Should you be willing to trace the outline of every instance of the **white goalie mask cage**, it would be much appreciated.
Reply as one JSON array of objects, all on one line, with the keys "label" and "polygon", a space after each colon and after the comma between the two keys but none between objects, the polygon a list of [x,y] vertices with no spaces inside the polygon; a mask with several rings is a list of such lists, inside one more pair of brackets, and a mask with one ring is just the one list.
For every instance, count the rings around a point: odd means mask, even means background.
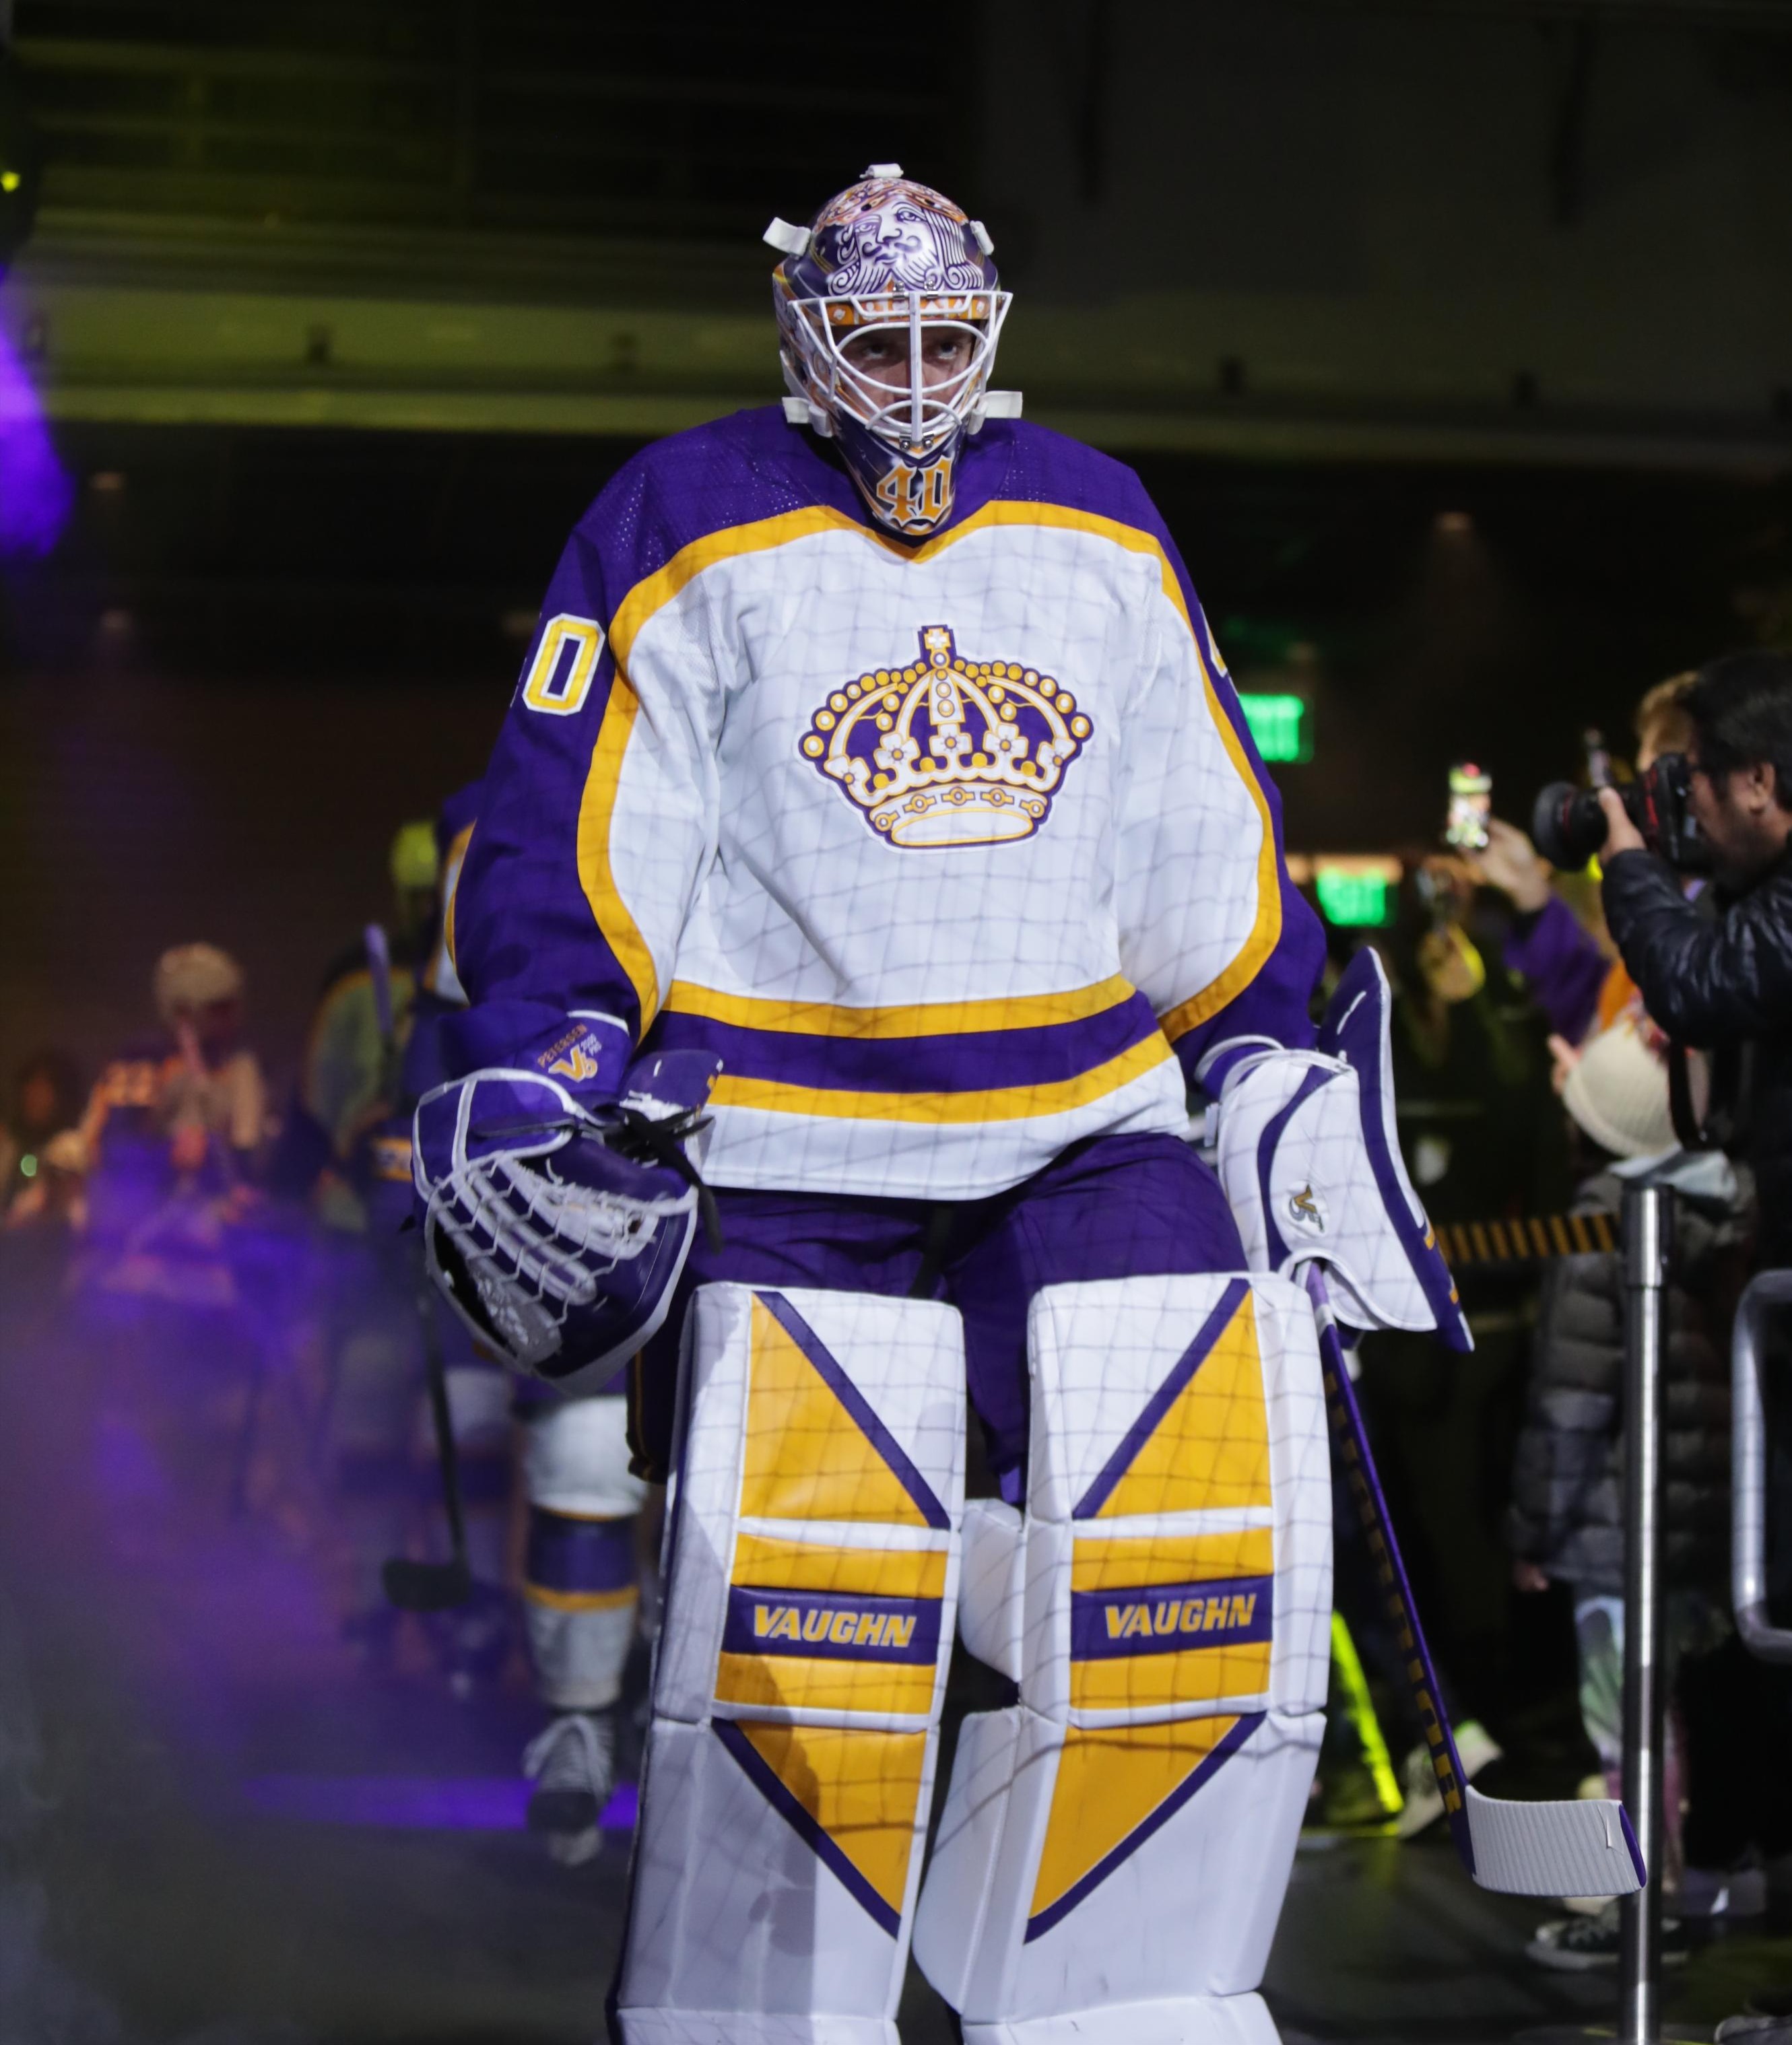
[{"label": "white goalie mask cage", "polygon": [[[887,291],[861,295],[792,298],[782,302],[784,375],[792,392],[821,415],[811,421],[823,434],[835,432],[842,424],[859,426],[905,461],[918,467],[947,449],[962,431],[977,429],[1011,293],[996,290],[961,293]],[[907,384],[892,384],[869,375],[847,352],[851,342],[881,330],[898,330],[906,337],[908,349]],[[948,379],[927,383],[923,353],[926,336],[942,330],[965,335],[971,344],[967,366]]]},{"label": "white goalie mask cage", "polygon": [[[965,437],[979,431],[986,417],[1016,415],[1018,395],[990,391],[988,383],[1012,295],[1000,288],[988,231],[938,191],[901,175],[899,165],[878,164],[824,206],[811,228],[774,220],[765,238],[784,256],[773,279],[790,415],[834,442],[879,521],[912,537],[930,532],[950,512],[956,456]],[[900,333],[906,347],[907,375],[887,382],[854,357],[855,345],[878,333]],[[925,359],[926,340],[943,331],[964,336],[969,348],[965,365],[942,379],[929,381]]]}]

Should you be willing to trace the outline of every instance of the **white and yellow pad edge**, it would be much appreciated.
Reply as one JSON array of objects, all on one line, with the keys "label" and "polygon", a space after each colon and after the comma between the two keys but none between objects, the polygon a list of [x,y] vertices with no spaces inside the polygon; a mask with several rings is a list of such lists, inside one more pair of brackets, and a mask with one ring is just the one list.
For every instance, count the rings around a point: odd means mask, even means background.
[{"label": "white and yellow pad edge", "polygon": [[892,2045],[931,1793],[938,1724],[954,1628],[963,1495],[964,1358],[959,1315],[945,1305],[842,1292],[715,1284],[696,1292],[684,1334],[680,1436],[668,1517],[666,1601],[615,2023],[627,2045]]},{"label": "white and yellow pad edge", "polygon": [[1297,1288],[1274,1276],[1145,1277],[1052,1287],[1035,1297],[1028,1324],[1033,1401],[1026,1512],[980,1500],[968,1508],[961,1622],[967,1648],[1017,1682],[1017,1705],[966,1720],[916,1923],[915,1957],[978,2045],[1274,2045],[1274,2024],[1256,1993],[1285,1889],[1321,1735],[1329,1656],[1331,1511],[1326,1425],[1312,1311]]}]

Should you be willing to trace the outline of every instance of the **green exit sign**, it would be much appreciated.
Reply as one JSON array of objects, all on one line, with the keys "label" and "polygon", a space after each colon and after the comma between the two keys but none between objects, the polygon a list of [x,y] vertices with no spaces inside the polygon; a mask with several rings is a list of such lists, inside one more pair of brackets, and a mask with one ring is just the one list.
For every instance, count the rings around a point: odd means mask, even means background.
[{"label": "green exit sign", "polygon": [[1391,885],[1386,877],[1376,872],[1335,869],[1321,865],[1316,868],[1313,879],[1314,892],[1326,919],[1337,928],[1379,928],[1392,922]]},{"label": "green exit sign", "polygon": [[1400,860],[1389,855],[1357,853],[1311,854],[1290,851],[1285,857],[1289,875],[1301,888],[1310,887],[1325,919],[1335,928],[1363,929],[1385,927],[1393,921],[1403,868]]},{"label": "green exit sign", "polygon": [[1258,752],[1266,763],[1297,763],[1310,760],[1312,750],[1309,707],[1303,697],[1290,693],[1241,692],[1239,700]]}]

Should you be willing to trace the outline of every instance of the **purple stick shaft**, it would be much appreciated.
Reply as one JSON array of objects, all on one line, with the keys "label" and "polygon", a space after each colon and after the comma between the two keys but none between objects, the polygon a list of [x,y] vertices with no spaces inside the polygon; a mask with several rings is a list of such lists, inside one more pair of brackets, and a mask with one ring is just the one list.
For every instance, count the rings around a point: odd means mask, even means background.
[{"label": "purple stick shaft", "polygon": [[1473,1876],[1475,1863],[1465,1797],[1466,1780],[1390,1519],[1324,1281],[1317,1265],[1308,1264],[1302,1275],[1315,1310],[1328,1414],[1339,1445],[1349,1485],[1362,1524],[1402,1651],[1413,1700],[1420,1717],[1454,1842],[1467,1871]]}]

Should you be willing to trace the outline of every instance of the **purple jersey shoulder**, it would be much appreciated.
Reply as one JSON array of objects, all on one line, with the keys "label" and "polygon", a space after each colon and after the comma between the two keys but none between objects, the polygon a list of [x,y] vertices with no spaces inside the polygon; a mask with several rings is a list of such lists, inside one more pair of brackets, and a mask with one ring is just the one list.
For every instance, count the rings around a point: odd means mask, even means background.
[{"label": "purple jersey shoulder", "polygon": [[954,523],[992,500],[1049,503],[1112,519],[1163,537],[1162,523],[1137,475],[1127,465],[1079,441],[1031,421],[991,421],[967,446]]},{"label": "purple jersey shoulder", "polygon": [[778,405],[745,410],[655,441],[634,455],[609,482],[579,522],[574,537],[597,552],[611,605],[692,543],[719,532],[811,506],[827,503],[863,519],[863,506],[850,479],[807,429],[788,423]]},{"label": "purple jersey shoulder", "polygon": [[[742,410],[654,441],[631,458],[603,490],[578,523],[574,539],[595,554],[610,607],[694,542],[715,533],[811,506],[827,506],[868,526],[873,524],[862,500],[842,464],[809,429],[789,423],[779,405]],[[951,530],[992,500],[1050,503],[1115,520],[1168,541],[1162,521],[1134,471],[1088,445],[1031,422],[992,421],[964,447]]]}]

